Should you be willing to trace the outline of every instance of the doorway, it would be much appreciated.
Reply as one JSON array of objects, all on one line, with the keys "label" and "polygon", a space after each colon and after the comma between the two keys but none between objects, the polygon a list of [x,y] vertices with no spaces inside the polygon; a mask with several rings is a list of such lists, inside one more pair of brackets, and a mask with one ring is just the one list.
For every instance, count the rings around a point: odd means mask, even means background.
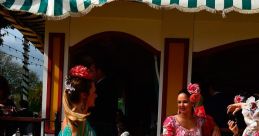
[{"label": "doorway", "polygon": [[254,38],[256,39],[251,39],[239,41],[219,46],[199,52],[195,52],[193,56],[193,60],[192,81],[198,81],[205,82],[209,80],[211,82],[216,86],[218,90],[225,92],[234,93],[238,93],[243,92],[252,93],[256,92],[259,88],[259,83],[258,85],[259,78],[259,74],[258,70],[259,68],[259,64],[256,60],[259,56],[258,51],[259,53],[259,38]]},{"label": "doorway", "polygon": [[126,33],[118,32],[104,32],[89,37],[85,39],[81,42],[74,46],[70,48],[70,66],[78,64],[83,64],[85,59],[90,56],[91,57],[105,65],[106,73],[114,79],[120,89],[118,103],[119,107],[123,112],[125,116],[127,124],[129,130],[131,135],[138,136],[142,136],[147,135],[149,136],[156,135],[156,130],[158,106],[158,97],[159,87],[158,83],[160,60],[160,52],[155,49],[150,45],[141,40],[134,36],[130,35]]},{"label": "doorway", "polygon": [[[196,82],[200,83],[202,92],[204,97],[204,105],[207,113],[213,116],[218,126],[222,128],[227,128],[221,130],[228,130],[227,121],[229,120],[229,116],[227,114],[226,108],[229,104],[233,103],[234,96],[239,94],[245,96],[246,98],[252,95],[258,98],[259,80],[259,71],[258,73],[259,65],[257,59],[259,56],[258,51],[259,53],[259,38],[239,41],[219,46],[199,52],[194,53],[193,58],[192,82]],[[241,113],[237,113],[236,116],[238,122],[239,128],[244,128],[245,126],[242,115]],[[227,131],[223,133],[228,133]]]}]

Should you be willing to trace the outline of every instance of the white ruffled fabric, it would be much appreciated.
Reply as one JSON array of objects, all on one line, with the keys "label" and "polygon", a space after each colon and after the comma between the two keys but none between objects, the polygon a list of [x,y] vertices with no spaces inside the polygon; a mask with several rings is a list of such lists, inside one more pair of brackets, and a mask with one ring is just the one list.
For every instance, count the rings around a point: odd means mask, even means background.
[{"label": "white ruffled fabric", "polygon": [[[242,136],[254,136],[257,132],[259,135],[259,100],[255,101],[255,98],[252,96],[248,98],[245,105],[243,106],[242,107],[242,113],[244,117],[244,120],[247,126],[245,130],[244,131]],[[256,105],[256,109],[252,109],[252,103],[255,103]]]}]

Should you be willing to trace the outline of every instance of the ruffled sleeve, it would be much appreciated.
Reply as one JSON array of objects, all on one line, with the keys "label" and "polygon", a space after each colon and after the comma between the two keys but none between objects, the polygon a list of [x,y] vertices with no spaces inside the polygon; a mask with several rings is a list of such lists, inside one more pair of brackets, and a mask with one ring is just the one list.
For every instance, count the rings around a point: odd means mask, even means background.
[{"label": "ruffled sleeve", "polygon": [[259,121],[259,100],[256,101],[257,109],[255,111],[254,115],[253,113],[253,118],[258,121]]},{"label": "ruffled sleeve", "polygon": [[166,118],[163,124],[163,132],[162,136],[173,136],[174,132],[173,121],[173,116],[170,116]]},{"label": "ruffled sleeve", "polygon": [[243,135],[252,135],[254,136],[255,134],[259,134],[259,100],[255,101],[255,98],[253,97],[249,97],[251,98],[248,98],[245,105],[243,106],[242,107],[242,113],[244,117],[244,120],[247,125],[246,129],[244,131]]},{"label": "ruffled sleeve", "polygon": [[258,111],[259,113],[259,107],[258,109],[259,104],[259,100],[255,101],[255,98],[252,96],[248,98],[245,105],[242,106],[242,113],[244,117],[244,119],[246,123],[248,126],[254,122],[255,121],[259,119],[259,115]]}]

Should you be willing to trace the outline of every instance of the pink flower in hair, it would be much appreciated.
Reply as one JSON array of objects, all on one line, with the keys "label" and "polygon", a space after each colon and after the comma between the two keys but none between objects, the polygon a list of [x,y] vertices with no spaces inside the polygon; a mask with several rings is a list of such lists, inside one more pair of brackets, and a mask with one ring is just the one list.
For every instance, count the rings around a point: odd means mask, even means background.
[{"label": "pink flower in hair", "polygon": [[71,77],[72,76],[79,77],[88,79],[92,79],[93,77],[93,76],[90,72],[88,68],[82,65],[78,65],[70,69],[69,73]]},{"label": "pink flower in hair", "polygon": [[195,84],[190,83],[187,88],[188,92],[191,94],[195,94],[200,93],[200,89],[198,84],[194,83]]},{"label": "pink flower in hair", "polygon": [[234,103],[239,103],[243,101],[244,99],[244,97],[239,95],[236,95],[234,98]]}]

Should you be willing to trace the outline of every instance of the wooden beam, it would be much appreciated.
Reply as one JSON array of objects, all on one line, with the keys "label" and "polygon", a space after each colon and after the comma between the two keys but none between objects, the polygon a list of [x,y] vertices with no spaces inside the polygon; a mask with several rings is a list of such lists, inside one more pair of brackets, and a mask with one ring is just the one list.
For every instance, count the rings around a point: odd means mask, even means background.
[{"label": "wooden beam", "polygon": [[22,22],[23,21],[19,20],[19,15],[23,15],[22,13],[16,12],[18,13],[17,16],[15,16],[9,13],[11,12],[2,7],[0,7],[0,15],[1,15],[8,21],[17,29],[25,36],[25,38],[33,43],[34,42],[40,43],[41,46],[36,46],[42,51],[43,51],[44,45],[43,46],[43,41],[40,35],[38,35],[35,31],[30,28],[26,27]]}]

